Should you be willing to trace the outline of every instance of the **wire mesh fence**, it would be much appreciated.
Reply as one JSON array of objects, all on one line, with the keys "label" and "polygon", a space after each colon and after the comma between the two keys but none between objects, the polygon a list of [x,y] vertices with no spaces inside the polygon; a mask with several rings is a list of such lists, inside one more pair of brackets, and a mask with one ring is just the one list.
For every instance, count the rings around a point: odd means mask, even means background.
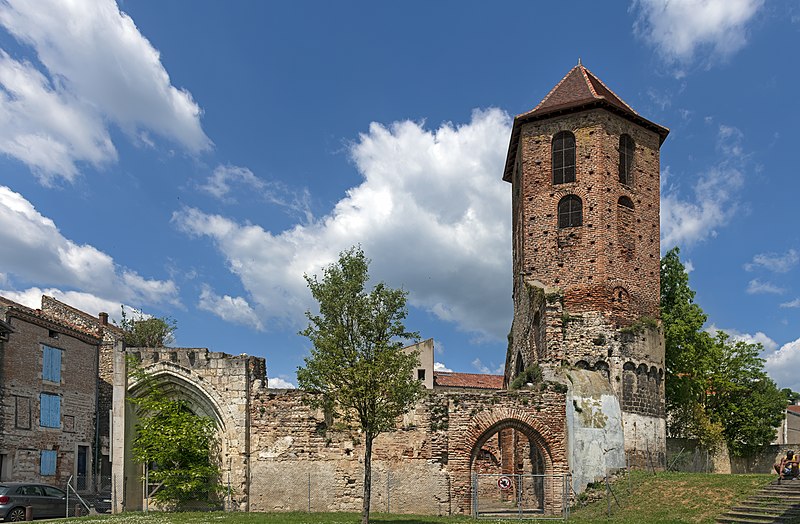
[{"label": "wire mesh fence", "polygon": [[474,474],[472,482],[473,506],[473,515],[480,519],[504,519],[567,520],[569,515],[569,497],[570,479],[569,475],[517,474]]}]

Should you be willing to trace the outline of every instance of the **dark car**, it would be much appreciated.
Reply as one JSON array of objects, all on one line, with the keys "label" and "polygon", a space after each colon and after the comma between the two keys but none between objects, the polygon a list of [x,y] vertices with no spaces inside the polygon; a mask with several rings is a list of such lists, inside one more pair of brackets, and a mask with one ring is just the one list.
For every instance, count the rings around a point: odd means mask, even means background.
[{"label": "dark car", "polygon": [[0,516],[6,521],[25,521],[26,507],[31,505],[33,518],[45,518],[64,517],[66,510],[66,492],[62,490],[48,485],[32,483],[2,482],[0,486]]}]

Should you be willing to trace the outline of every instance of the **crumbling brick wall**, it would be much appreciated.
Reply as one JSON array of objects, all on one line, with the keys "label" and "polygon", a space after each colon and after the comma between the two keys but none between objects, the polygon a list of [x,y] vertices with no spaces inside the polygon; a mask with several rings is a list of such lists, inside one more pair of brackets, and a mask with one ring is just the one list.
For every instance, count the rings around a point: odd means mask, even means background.
[{"label": "crumbling brick wall", "polygon": [[[471,470],[480,451],[491,439],[497,444],[497,430],[513,428],[533,437],[547,459],[546,472],[553,474],[567,473],[564,394],[547,388],[544,392],[531,390],[468,393],[431,391],[411,412],[402,418],[395,432],[380,435],[375,441],[373,453],[373,481],[372,507],[385,509],[389,498],[393,512],[448,515],[471,513]],[[250,509],[254,511],[308,510],[310,499],[312,511],[359,511],[363,489],[363,446],[357,431],[346,429],[304,404],[302,391],[265,390],[255,397],[251,405],[251,460]],[[560,493],[546,493],[547,509],[560,512]]]}]

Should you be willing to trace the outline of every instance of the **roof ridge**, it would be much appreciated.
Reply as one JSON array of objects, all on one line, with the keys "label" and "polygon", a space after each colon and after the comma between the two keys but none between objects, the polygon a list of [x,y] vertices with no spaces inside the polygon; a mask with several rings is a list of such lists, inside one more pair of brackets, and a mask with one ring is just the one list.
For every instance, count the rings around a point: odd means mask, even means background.
[{"label": "roof ridge", "polygon": [[543,105],[559,88],[576,68],[583,67],[579,65],[576,65],[566,73],[563,77],[533,109],[523,114],[533,113]]},{"label": "roof ridge", "polygon": [[595,98],[604,98],[596,92],[592,83],[587,74],[589,71],[582,65],[580,64],[576,67],[579,67],[585,82],[587,85],[590,91]]},{"label": "roof ridge", "polygon": [[[584,67],[585,72],[589,75],[611,94],[622,104],[629,110],[635,114],[635,115],[639,116],[638,112],[637,112],[618,95],[611,89],[596,75],[586,68]],[[595,92],[594,86],[589,81],[591,92]],[[604,96],[600,96],[600,98],[605,98]]]}]

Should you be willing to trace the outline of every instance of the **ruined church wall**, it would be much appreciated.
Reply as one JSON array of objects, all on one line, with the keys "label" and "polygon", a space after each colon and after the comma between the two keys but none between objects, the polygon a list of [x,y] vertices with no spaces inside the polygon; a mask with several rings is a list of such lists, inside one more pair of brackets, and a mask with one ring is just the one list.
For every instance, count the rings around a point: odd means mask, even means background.
[{"label": "ruined church wall", "polygon": [[[128,348],[127,353],[135,358],[144,371],[155,378],[164,393],[172,397],[188,400],[197,414],[217,419],[219,443],[218,457],[221,469],[221,479],[232,491],[232,500],[235,509],[246,510],[249,476],[248,456],[250,448],[250,431],[251,399],[266,387],[266,365],[263,358],[244,355],[234,356],[219,352],[212,352],[205,348]],[[135,392],[136,384],[128,384]]]},{"label": "ruined church wall", "polygon": [[[398,424],[396,432],[381,434],[374,443],[373,458],[372,508],[385,511],[388,502],[392,512],[442,515],[471,512],[470,493],[470,468],[473,450],[482,435],[497,423],[512,421],[535,429],[547,451],[549,473],[567,473],[564,393],[549,391],[525,391],[515,392],[504,391],[480,393],[430,391]],[[311,511],[357,511],[361,510],[363,487],[363,444],[357,431],[346,430],[334,421],[326,421],[322,412],[310,409],[303,401],[304,393],[293,390],[265,390],[254,397],[251,407],[250,511],[307,511],[311,502]],[[556,497],[554,492],[547,501],[552,505]]]}]

